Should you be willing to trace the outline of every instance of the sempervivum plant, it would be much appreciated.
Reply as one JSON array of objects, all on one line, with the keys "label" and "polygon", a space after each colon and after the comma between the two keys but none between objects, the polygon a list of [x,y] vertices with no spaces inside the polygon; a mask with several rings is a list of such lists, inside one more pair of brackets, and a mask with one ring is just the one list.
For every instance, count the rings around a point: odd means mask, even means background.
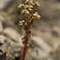
[{"label": "sempervivum plant", "polygon": [[35,20],[40,18],[40,14],[39,16],[38,12],[33,12],[36,10],[34,9],[40,6],[38,2],[35,2],[34,4],[33,0],[26,0],[24,4],[20,4],[18,7],[21,12],[21,14],[26,18],[23,20],[19,21],[19,26],[20,24],[23,28],[25,32],[24,36],[22,38],[23,47],[23,51],[21,57],[21,59],[19,60],[25,60],[26,55],[28,48],[29,44],[28,43],[29,39],[31,36],[31,28],[34,21]]}]

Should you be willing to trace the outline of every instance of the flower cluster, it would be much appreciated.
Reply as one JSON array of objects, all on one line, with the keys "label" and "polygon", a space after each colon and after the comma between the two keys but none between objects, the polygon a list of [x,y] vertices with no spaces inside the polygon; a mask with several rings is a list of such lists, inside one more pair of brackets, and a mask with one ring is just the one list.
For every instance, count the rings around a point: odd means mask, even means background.
[{"label": "flower cluster", "polygon": [[18,7],[21,12],[21,15],[22,13],[25,17],[26,18],[24,22],[23,19],[21,22],[20,20],[20,25],[24,25],[25,24],[30,25],[28,24],[32,25],[32,21],[36,19],[36,18],[39,19],[40,18],[40,14],[39,16],[38,12],[35,12],[34,14],[34,10],[35,8],[40,6],[41,5],[37,2],[34,3],[33,0],[26,0],[24,4],[20,4]]},{"label": "flower cluster", "polygon": [[[24,4],[20,4],[18,7],[21,12],[21,14],[25,16],[25,20],[19,21],[19,25],[21,25],[24,29],[27,34],[30,35],[31,32],[30,29],[32,25],[34,20],[37,19],[41,18],[39,17],[41,16],[37,13],[39,12],[34,12],[35,8],[39,7],[40,6],[38,2],[35,2],[34,4],[33,0],[26,0]],[[23,38],[22,40],[25,42]]]}]

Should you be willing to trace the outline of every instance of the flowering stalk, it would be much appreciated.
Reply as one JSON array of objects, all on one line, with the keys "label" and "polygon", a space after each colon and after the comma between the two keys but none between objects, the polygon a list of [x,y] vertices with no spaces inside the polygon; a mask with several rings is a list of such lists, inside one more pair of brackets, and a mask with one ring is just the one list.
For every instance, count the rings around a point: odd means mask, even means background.
[{"label": "flowering stalk", "polygon": [[21,13],[25,18],[25,20],[19,21],[19,25],[21,25],[25,31],[25,34],[22,38],[23,47],[23,51],[21,57],[21,59],[19,60],[25,60],[26,54],[28,50],[28,45],[29,47],[28,42],[31,36],[31,29],[33,22],[35,19],[39,19],[40,17],[40,15],[38,15],[38,12],[34,12],[35,8],[39,7],[40,6],[38,2],[33,3],[33,0],[26,0],[24,4],[20,4],[18,7],[21,12]]}]

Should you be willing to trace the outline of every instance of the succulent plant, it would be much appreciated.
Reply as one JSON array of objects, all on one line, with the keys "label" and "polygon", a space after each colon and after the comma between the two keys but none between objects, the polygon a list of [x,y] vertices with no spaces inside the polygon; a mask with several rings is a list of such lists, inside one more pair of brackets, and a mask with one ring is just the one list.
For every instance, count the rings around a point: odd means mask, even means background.
[{"label": "succulent plant", "polygon": [[31,28],[34,21],[34,20],[39,19],[40,19],[41,16],[37,13],[39,12],[33,12],[36,10],[34,9],[40,6],[41,5],[37,2],[34,3],[33,0],[26,0],[24,4],[20,4],[18,7],[18,8],[21,12],[21,13],[25,18],[25,20],[23,20],[19,21],[19,26],[20,24],[25,31],[25,33],[23,37],[22,38],[22,42],[24,46],[23,47],[23,52],[21,58],[21,60],[25,60],[26,55],[28,48],[29,44],[28,43],[29,39],[31,36]]}]

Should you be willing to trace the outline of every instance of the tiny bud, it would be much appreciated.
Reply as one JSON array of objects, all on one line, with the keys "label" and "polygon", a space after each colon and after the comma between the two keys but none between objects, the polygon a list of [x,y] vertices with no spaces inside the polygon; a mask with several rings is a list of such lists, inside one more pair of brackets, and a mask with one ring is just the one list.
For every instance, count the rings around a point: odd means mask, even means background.
[{"label": "tiny bud", "polygon": [[42,16],[38,15],[38,12],[36,12],[32,15],[36,18],[40,18]]},{"label": "tiny bud", "polygon": [[29,44],[26,45],[29,47]]},{"label": "tiny bud", "polygon": [[25,5],[26,8],[33,8],[33,6],[29,5]]},{"label": "tiny bud", "polygon": [[23,20],[18,22],[21,24],[19,25],[22,25],[26,22]]},{"label": "tiny bud", "polygon": [[41,5],[37,2],[36,1],[35,5],[39,6]]},{"label": "tiny bud", "polygon": [[32,32],[29,30],[27,30],[26,33],[30,34]]},{"label": "tiny bud", "polygon": [[22,42],[25,42],[25,39],[22,39]]},{"label": "tiny bud", "polygon": [[29,10],[29,11],[33,11],[30,7]]},{"label": "tiny bud", "polygon": [[32,2],[34,1],[32,0],[26,0],[25,3]]},{"label": "tiny bud", "polygon": [[22,36],[22,40],[25,39],[25,36]]},{"label": "tiny bud", "polygon": [[21,14],[29,14],[29,11],[25,9],[24,11],[23,9]]},{"label": "tiny bud", "polygon": [[21,10],[25,9],[25,8],[24,4],[21,4],[17,7]]},{"label": "tiny bud", "polygon": [[20,4],[18,7],[18,8],[23,7],[24,7],[24,4]]},{"label": "tiny bud", "polygon": [[27,26],[27,23],[25,23],[25,26]]},{"label": "tiny bud", "polygon": [[25,40],[22,40],[22,43],[25,44]]}]

